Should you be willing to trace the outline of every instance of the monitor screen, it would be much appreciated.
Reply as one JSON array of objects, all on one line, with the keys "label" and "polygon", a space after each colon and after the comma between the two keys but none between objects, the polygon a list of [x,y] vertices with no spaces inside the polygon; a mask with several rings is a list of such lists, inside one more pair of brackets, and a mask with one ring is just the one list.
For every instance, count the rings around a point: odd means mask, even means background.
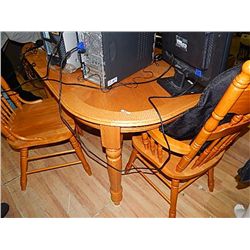
[{"label": "monitor screen", "polygon": [[232,33],[228,32],[162,32],[162,41],[163,59],[173,66],[175,69],[175,75],[172,77],[158,79],[158,83],[172,95],[186,94],[193,93],[198,93],[203,91],[204,87],[206,87],[209,81],[226,69],[227,61],[232,38]]}]

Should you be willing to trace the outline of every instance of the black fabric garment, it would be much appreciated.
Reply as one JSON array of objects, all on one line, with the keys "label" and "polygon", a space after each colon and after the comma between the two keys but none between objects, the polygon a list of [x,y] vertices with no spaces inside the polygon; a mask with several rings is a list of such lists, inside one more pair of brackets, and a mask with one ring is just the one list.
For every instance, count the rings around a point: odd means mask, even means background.
[{"label": "black fabric garment", "polygon": [[18,93],[20,93],[22,90],[21,86],[16,77],[15,71],[13,66],[11,62],[8,57],[2,49],[1,52],[1,74],[4,79],[9,85],[9,87],[13,90],[14,90]]},{"label": "black fabric garment", "polygon": [[242,183],[246,183],[250,182],[250,160],[248,160],[242,168],[238,169],[238,171],[237,171],[240,178],[239,181]]},{"label": "black fabric garment", "polygon": [[[185,140],[192,139],[198,134],[200,130],[207,120],[230,84],[237,74],[239,74],[241,70],[242,64],[236,66],[225,71],[217,76],[208,83],[208,85],[203,92],[197,105],[187,111],[180,117],[174,121],[168,124],[164,124],[164,133],[176,139],[181,140]],[[233,114],[228,114],[219,124],[229,121]]]},{"label": "black fabric garment", "polygon": [[3,50],[1,50],[1,74],[4,79],[8,84],[11,90],[13,90],[18,93],[21,98],[27,101],[35,101],[43,98],[40,97],[35,95],[30,92],[23,90],[19,82],[18,82],[14,68],[10,60]]},{"label": "black fabric garment", "polygon": [[9,205],[8,204],[3,202],[2,204],[1,202],[1,218],[4,218],[7,214],[9,210]]}]

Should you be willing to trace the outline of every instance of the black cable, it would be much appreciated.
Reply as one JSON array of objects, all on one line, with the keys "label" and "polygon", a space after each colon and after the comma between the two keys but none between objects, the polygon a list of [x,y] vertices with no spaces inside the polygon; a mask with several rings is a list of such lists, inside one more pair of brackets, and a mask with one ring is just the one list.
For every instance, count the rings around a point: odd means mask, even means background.
[{"label": "black cable", "polygon": [[[142,168],[144,167],[138,167],[133,165],[133,169],[132,167],[129,172],[125,174],[127,175],[131,174],[140,173],[151,175],[155,175],[155,173],[159,172],[159,169],[151,169],[146,167]],[[140,169],[144,169],[150,171],[152,172],[150,172],[140,171],[142,170]],[[134,170],[134,172],[132,172],[130,171]]]},{"label": "black cable", "polygon": [[58,51],[62,41],[63,36],[63,32],[60,32],[59,39],[56,45],[53,49],[52,53],[49,56],[46,67],[46,72],[45,76],[40,77],[40,79],[38,78],[39,80],[43,80],[48,77],[50,68],[50,64],[53,57]]},{"label": "black cable", "polygon": [[[100,84],[100,88],[88,85],[85,85],[77,83],[66,83],[62,81],[62,70],[64,62],[73,52],[77,51],[77,47],[74,48],[67,52],[64,57],[61,61],[60,66],[60,73],[59,80],[55,79],[46,78],[49,73],[49,65],[52,57],[55,52],[56,54],[61,42],[62,37],[62,33],[60,33],[59,41],[55,48],[53,53],[51,54],[47,64],[47,71],[45,76],[40,78],[34,79],[29,80],[21,84],[23,85],[29,82],[39,80],[45,80],[54,81],[59,83],[59,113],[62,120],[67,127],[75,136],[85,152],[91,159],[97,161],[93,157],[88,154],[91,154],[103,163],[106,163],[103,166],[100,162],[96,162],[106,168],[107,168],[106,164],[113,169],[119,172],[123,173],[123,170],[118,170],[112,166],[95,154],[89,150],[80,138],[70,126],[66,120],[62,116],[62,108],[61,101],[62,89],[62,85],[88,87],[86,88],[98,89],[104,92],[107,92],[112,89],[117,87],[130,85],[134,84],[138,85],[148,83],[155,81],[159,79],[167,73],[171,69],[172,65],[171,63],[168,68],[159,76],[153,79],[145,81],[140,82],[126,83],[117,83],[121,85],[114,85],[109,88],[103,89]],[[167,145],[167,149],[169,154],[167,158],[160,169],[161,170],[164,166],[171,158],[171,152],[169,144],[166,136],[164,132],[163,122],[160,113],[155,105],[152,101],[153,99],[166,98],[171,98],[183,95],[188,91],[196,85],[194,84],[184,91],[178,95],[174,96],[152,96],[147,99],[155,110],[158,116],[159,117],[163,135]],[[101,78],[98,74],[94,74],[90,77],[97,75],[101,83]],[[9,92],[3,90],[0,92]],[[174,60],[174,58],[171,59]]]},{"label": "black cable", "polygon": [[[134,82],[125,83],[121,82],[119,82],[109,87],[105,87],[107,88],[101,86],[101,76],[98,74],[97,73],[89,75],[87,78],[84,79],[88,80],[92,77],[94,76],[98,76],[99,80],[99,84],[100,88],[99,89],[103,92],[105,93],[110,91],[111,89],[123,86],[125,87],[132,88],[136,88],[138,84],[142,84],[151,82],[157,80],[167,73],[171,67],[165,71],[158,77],[157,78],[146,81],[141,82],[137,82],[133,79],[139,78],[146,78],[144,77],[140,77],[140,76],[132,78]],[[152,71],[143,69],[143,72],[147,73],[148,72],[152,74],[153,77],[154,75]],[[90,72],[89,66],[88,68],[87,66],[85,67],[89,70],[87,71]],[[150,76],[149,78],[151,78]]]},{"label": "black cable", "polygon": [[[79,136],[72,128],[67,121],[63,118],[62,113],[62,106],[61,102],[62,94],[62,86],[65,85],[71,85],[85,87],[94,89],[98,89],[104,91],[105,91],[105,89],[87,85],[83,85],[78,83],[66,83],[62,81],[62,74],[63,64],[66,59],[74,52],[77,51],[77,46],[66,53],[63,59],[61,60],[60,65],[60,74],[59,79],[60,80],[47,78],[47,77],[49,73],[49,66],[53,53],[51,54],[47,64],[47,71],[45,76],[44,77],[40,77],[36,79],[31,79],[26,81],[21,84],[20,85],[20,86],[28,83],[29,82],[40,80],[45,80],[54,81],[59,83],[59,95],[58,104],[60,117],[63,122],[71,132],[76,138],[80,144],[85,153],[93,160],[105,168],[109,167],[119,172],[123,175],[127,175],[128,173],[125,173],[125,170],[119,170],[114,167],[107,162],[102,159],[91,151],[88,148],[84,143]],[[12,90],[11,89],[6,91],[5,90],[1,90],[1,94],[5,92],[6,93],[12,91],[16,91],[14,90],[19,88],[19,87]],[[55,48],[59,46],[61,39],[60,39],[56,47]],[[138,168],[141,169],[147,169],[145,168]],[[98,158],[100,162],[97,161]],[[101,77],[98,74],[99,78]],[[131,175],[133,172],[130,173]],[[19,177],[14,177],[16,178],[20,177],[18,176]]]},{"label": "black cable", "polygon": [[[119,83],[116,85],[112,85],[110,88],[104,89],[100,86],[100,88],[88,85],[85,85],[77,83],[66,83],[62,81],[62,70],[64,61],[74,52],[77,51],[77,46],[66,53],[60,64],[60,75],[59,80],[55,79],[49,79],[51,78],[42,79],[48,77],[49,67],[50,62],[53,52],[47,64],[47,72],[45,76],[39,79],[32,79],[22,83],[22,85],[28,82],[38,80],[45,80],[54,81],[59,83],[59,113],[62,120],[69,130],[74,134],[81,146],[84,151],[91,159],[95,161],[103,167],[107,168],[107,166],[123,174],[124,174],[124,170],[118,170],[103,160],[97,155],[90,151],[80,138],[78,134],[72,129],[68,123],[62,116],[62,107],[61,103],[62,85],[88,87],[86,88],[98,89],[104,92],[107,92],[112,89],[117,87],[130,85],[134,84],[138,85],[148,83],[155,81],[159,79],[167,73],[172,67],[172,62],[169,66],[161,75],[153,79],[145,81],[140,82],[126,83]],[[152,101],[153,99],[166,98],[171,98],[183,95],[188,91],[195,86],[195,84],[178,95],[174,96],[152,96],[147,99],[155,110],[160,120],[160,125],[162,129],[163,135],[167,145],[169,154],[167,158],[160,169],[154,169],[158,171],[162,169],[166,163],[170,160],[171,156],[171,152],[169,144],[166,136],[164,132],[163,122],[160,113],[155,105]],[[60,44],[62,36],[62,32],[57,46],[54,48],[58,48]],[[101,163],[96,161],[96,160],[93,156],[103,163],[106,165],[101,164]],[[94,74],[90,76],[98,75],[101,83],[101,78],[98,74]],[[9,92],[7,91],[0,91],[3,92]],[[144,167],[140,169],[145,169]],[[174,60],[174,58],[171,59]]]},{"label": "black cable", "polygon": [[[96,87],[88,85],[84,85],[82,84],[69,82],[65,83],[66,82],[61,81],[62,84],[66,84],[70,86],[79,86],[84,87],[101,90],[103,92],[108,92],[112,89],[123,86],[127,87],[130,85],[136,85],[153,82],[153,81],[157,80],[167,73],[171,68],[172,67],[170,64],[169,68],[156,78],[149,80],[141,82],[135,82],[123,83],[121,82],[111,86],[108,88]],[[14,91],[24,85],[30,82],[37,81],[41,80],[46,81],[46,80],[51,81],[59,82],[60,84],[60,81],[56,79],[47,78],[47,77],[49,73],[49,67],[51,59],[54,53],[57,53],[57,51],[55,51],[50,55],[46,68],[46,75],[42,77],[39,77],[34,79],[30,79],[20,84],[21,85],[11,90],[3,91],[2,92]],[[62,39],[62,33],[61,31],[60,37],[58,43],[54,49],[55,50],[57,50],[58,49]],[[88,78],[96,75],[97,76],[99,77],[101,83],[101,78],[99,74],[93,74],[88,77]]]},{"label": "black cable", "polygon": [[89,88],[94,89],[100,90],[100,88],[96,86],[89,85],[85,85],[80,83],[75,82],[77,83],[73,82],[65,82],[61,81],[61,83],[60,81],[56,79],[49,78],[45,80],[57,82],[62,84],[64,85],[71,86],[77,86]]},{"label": "black cable", "polygon": [[160,127],[161,125],[163,135],[168,148],[167,147],[168,155],[168,156],[164,163],[163,163],[161,168],[158,168],[161,170],[170,159],[171,157],[171,153],[170,146],[168,142],[167,138],[164,132],[164,128],[162,118],[159,111],[155,105],[152,101],[152,99],[168,98],[172,98],[171,97],[161,96],[152,96],[147,98],[149,102],[155,110],[160,120]]},{"label": "black cable", "polygon": [[[106,168],[107,168],[107,166],[119,172],[124,175],[124,170],[118,170],[108,163],[100,158],[99,156],[90,151],[80,138],[78,134],[74,131],[68,123],[62,116],[62,107],[61,103],[62,89],[62,85],[64,84],[71,85],[68,83],[63,83],[62,80],[62,66],[67,57],[71,55],[76,49],[77,48],[73,48],[72,50],[67,53],[61,62],[60,69],[60,75],[59,80],[60,81],[56,80],[55,81],[59,82],[59,113],[62,120],[67,127],[71,132],[77,139],[85,153],[93,160],[95,161],[102,166]],[[162,131],[164,131],[162,118],[157,108],[151,100],[151,99],[162,98],[173,98],[169,96],[152,96],[148,98],[148,100],[151,104],[157,113],[159,117],[162,129],[163,129]],[[170,147],[165,134],[163,134],[167,145],[168,147],[169,155],[168,157],[160,169],[154,169],[157,171],[161,170],[164,166],[170,159],[171,155]],[[170,65],[161,75],[156,78],[151,80],[145,81],[138,83],[141,84],[148,83],[160,78],[165,74],[171,69],[172,65]],[[84,86],[76,83],[73,85],[75,85]],[[97,159],[102,162],[101,163],[96,160]],[[93,157],[93,156],[97,158],[93,158]],[[142,168],[140,169],[144,169],[146,168]],[[132,83],[127,83],[130,84]]]},{"label": "black cable", "polygon": [[[159,169],[155,168],[155,170],[162,170],[162,169],[167,163],[171,158],[171,151],[170,146],[165,133],[164,132],[164,127],[162,119],[159,111],[155,105],[152,100],[154,99],[158,99],[171,98],[178,97],[183,95],[193,88],[198,82],[197,83],[197,78],[195,82],[195,83],[188,88],[186,89],[182,92],[178,94],[170,96],[152,96],[148,97],[148,100],[156,112],[160,120],[160,125],[165,142],[166,142],[168,154],[169,154],[167,158],[160,168]],[[162,74],[158,77],[158,79],[160,78],[170,70],[174,61],[174,57],[172,54],[171,58],[170,67]],[[171,117],[171,119],[172,119],[179,116],[179,115],[174,116],[176,117]]]},{"label": "black cable", "polygon": [[[61,61],[60,67],[59,86],[59,96],[58,101],[59,111],[60,117],[63,122],[73,135],[74,135],[84,151],[91,159],[95,161],[102,166],[106,168],[107,168],[106,164],[107,165],[117,171],[122,172],[120,173],[124,172],[122,170],[118,170],[103,160],[98,156],[89,150],[84,143],[80,138],[78,134],[74,131],[68,122],[63,118],[62,113],[62,106],[61,102],[62,94],[62,87],[63,85],[61,81],[62,81],[62,66],[67,57],[71,55],[70,54],[77,48],[74,48],[70,51],[69,51]],[[96,160],[93,156],[97,158],[100,161],[103,163],[97,162]],[[104,163],[105,163],[105,165],[101,164]]]},{"label": "black cable", "polygon": [[[121,173],[123,175],[127,175],[125,172],[125,170],[119,170],[114,167],[107,162],[102,159],[97,155],[90,150],[88,148],[77,133],[77,132],[73,130],[73,129],[70,125],[62,115],[62,106],[61,102],[62,94],[62,85],[63,87],[62,80],[62,66],[64,62],[67,58],[69,56],[77,49],[75,48],[74,48],[68,52],[62,60],[60,65],[59,88],[59,93],[58,104],[60,117],[63,122],[70,131],[76,138],[79,143],[80,143],[81,147],[88,156],[89,157],[103,167],[107,169],[107,167],[109,167],[116,171]],[[145,168],[137,168],[140,169],[147,169]],[[96,160],[98,159],[99,161]]]},{"label": "black cable", "polygon": [[23,54],[22,52],[21,64],[23,60],[24,60],[25,56],[27,53],[39,48],[43,46],[44,45],[42,40],[40,39],[38,40],[34,43],[33,44],[34,46],[30,48],[28,48]]},{"label": "black cable", "polygon": [[120,82],[109,87],[108,89],[110,90],[118,87],[130,85],[136,84],[137,85],[149,83],[155,81],[156,81],[166,74],[172,67],[171,63],[168,68],[159,76],[153,79],[140,82],[132,82],[124,83]]},{"label": "black cable", "polygon": [[[31,82],[36,81],[44,80],[48,80],[47,78],[49,74],[49,70],[50,68],[49,66],[51,62],[52,58],[57,52],[61,43],[62,39],[62,36],[63,32],[61,32],[60,35],[58,43],[57,43],[52,52],[50,56],[49,57],[46,67],[46,75],[41,77],[39,76],[38,78],[26,80],[26,81],[22,83],[21,82],[19,86],[9,90],[3,91],[1,89],[1,93],[4,92],[15,91],[20,88],[24,85]],[[36,47],[31,48],[28,52],[32,51],[32,50],[38,48]],[[22,58],[23,61],[24,56],[27,52],[24,52]]]},{"label": "black cable", "polygon": [[[77,48],[74,48],[68,52],[62,60],[61,63],[60,67],[59,86],[59,97],[58,101],[59,105],[59,112],[61,119],[66,126],[76,138],[80,144],[85,153],[93,160],[95,161],[102,166],[106,168],[107,168],[107,166],[121,173],[122,174],[124,174],[124,170],[119,170],[114,167],[107,162],[105,161],[88,149],[88,148],[80,138],[78,134],[74,131],[67,121],[63,118],[62,113],[62,106],[61,102],[62,94],[62,85],[63,87],[62,80],[62,66],[67,57],[71,55],[76,49]],[[97,158],[100,162],[96,161]],[[95,158],[92,157],[94,156]]]},{"label": "black cable", "polygon": [[[152,106],[156,112],[160,120],[160,125],[163,136],[165,141],[167,145],[167,150],[169,154],[167,158],[160,168],[159,168],[161,171],[165,164],[166,165],[169,160],[170,162],[171,156],[171,151],[169,143],[167,139],[167,137],[165,133],[164,132],[164,127],[162,119],[159,111],[155,105],[152,101],[154,99],[163,99],[167,98],[170,99],[175,97],[179,97],[183,95],[191,89],[197,84],[197,80],[194,84],[182,92],[177,95],[167,96],[152,96],[148,97],[148,100],[149,102]],[[179,116],[179,114],[170,118],[173,119]]]},{"label": "black cable", "polygon": [[6,185],[20,177],[20,175],[17,176],[12,178],[13,179],[8,180],[0,185]]}]

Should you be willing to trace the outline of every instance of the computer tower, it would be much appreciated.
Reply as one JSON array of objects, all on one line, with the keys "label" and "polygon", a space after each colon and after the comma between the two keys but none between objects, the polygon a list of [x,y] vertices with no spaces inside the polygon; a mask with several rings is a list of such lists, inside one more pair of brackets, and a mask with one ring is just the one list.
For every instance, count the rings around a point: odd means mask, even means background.
[{"label": "computer tower", "polygon": [[[47,59],[50,60],[50,64],[53,65],[61,66],[61,62],[65,57],[66,53],[77,46],[77,33],[75,32],[41,32],[41,36],[44,42],[44,46],[47,54]],[[63,69],[68,72],[73,72],[77,69],[81,67],[80,58],[77,51],[75,51],[67,58],[62,65]]]},{"label": "computer tower", "polygon": [[78,32],[78,36],[79,42],[83,42],[86,50],[81,56],[83,74],[84,78],[97,84],[104,88],[108,88],[113,84],[120,81],[130,75],[151,64],[153,60],[154,54],[155,34],[152,32]]}]

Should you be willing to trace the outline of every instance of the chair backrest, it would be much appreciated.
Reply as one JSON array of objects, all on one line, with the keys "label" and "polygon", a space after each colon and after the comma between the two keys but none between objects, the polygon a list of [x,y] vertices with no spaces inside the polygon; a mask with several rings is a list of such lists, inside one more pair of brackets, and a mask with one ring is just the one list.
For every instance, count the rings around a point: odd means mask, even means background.
[{"label": "chair backrest", "polygon": [[[179,173],[184,170],[198,153],[203,145],[207,142],[209,142],[206,148],[198,157],[192,168],[198,167],[216,156],[229,147],[236,138],[248,127],[250,120],[250,60],[249,60],[243,64],[241,73],[236,76],[219,102],[201,130],[191,144],[191,149],[189,153],[183,156],[176,169]],[[229,113],[233,113],[234,115],[230,122],[220,125],[219,122]]]},{"label": "chair backrest", "polygon": [[15,92],[10,90],[9,86],[2,76],[1,77],[1,128],[2,126],[1,131],[5,137],[11,140],[15,140],[16,138],[15,134],[12,132],[10,126],[16,113],[17,108],[18,109],[22,109],[22,104],[19,100],[18,98],[18,94]]}]

